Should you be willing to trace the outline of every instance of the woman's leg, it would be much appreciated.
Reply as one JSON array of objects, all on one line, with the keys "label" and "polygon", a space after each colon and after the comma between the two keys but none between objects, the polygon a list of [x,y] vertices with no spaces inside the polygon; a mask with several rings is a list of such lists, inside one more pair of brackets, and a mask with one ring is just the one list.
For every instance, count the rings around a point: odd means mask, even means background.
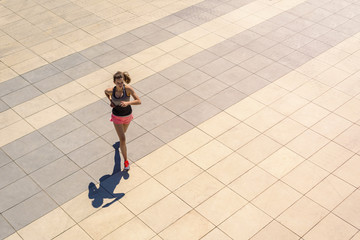
[{"label": "woman's leg", "polygon": [[[123,156],[125,162],[127,159],[127,154],[126,141],[125,132],[127,128],[129,126],[124,127],[124,125],[122,124],[115,124],[114,122],[114,126],[119,138],[120,144],[120,149]],[[125,127],[126,129],[124,129]]]}]

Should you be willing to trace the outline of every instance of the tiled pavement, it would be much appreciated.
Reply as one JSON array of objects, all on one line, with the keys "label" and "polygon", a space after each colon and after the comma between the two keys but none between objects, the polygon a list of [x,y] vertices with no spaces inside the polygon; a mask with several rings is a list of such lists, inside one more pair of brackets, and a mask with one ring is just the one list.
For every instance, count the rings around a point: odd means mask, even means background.
[{"label": "tiled pavement", "polygon": [[[0,239],[298,239],[360,239],[360,64],[360,0],[181,0],[84,1],[68,0],[1,0],[0,6]],[[127,134],[129,157],[133,161],[129,175],[119,171],[119,152],[111,146],[118,140],[109,119],[110,108],[103,94],[103,89],[112,85],[112,74],[118,70],[128,70],[133,79],[132,85],[142,99],[142,105],[133,107],[135,118]]]}]

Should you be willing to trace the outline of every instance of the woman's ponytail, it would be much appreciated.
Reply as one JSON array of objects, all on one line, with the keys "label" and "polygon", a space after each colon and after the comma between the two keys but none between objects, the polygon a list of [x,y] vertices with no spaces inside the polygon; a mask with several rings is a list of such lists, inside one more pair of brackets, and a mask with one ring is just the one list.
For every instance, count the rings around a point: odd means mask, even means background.
[{"label": "woman's ponytail", "polygon": [[131,81],[131,79],[128,72],[123,72],[124,78],[125,83],[129,84]]}]

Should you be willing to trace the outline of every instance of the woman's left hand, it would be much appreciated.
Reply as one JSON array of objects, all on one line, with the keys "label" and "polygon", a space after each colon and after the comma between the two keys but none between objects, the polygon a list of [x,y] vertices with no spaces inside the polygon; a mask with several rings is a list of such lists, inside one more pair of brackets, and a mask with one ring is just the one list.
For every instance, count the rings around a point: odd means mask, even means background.
[{"label": "woman's left hand", "polygon": [[129,105],[129,103],[127,102],[122,101],[120,104],[121,107],[125,107]]}]

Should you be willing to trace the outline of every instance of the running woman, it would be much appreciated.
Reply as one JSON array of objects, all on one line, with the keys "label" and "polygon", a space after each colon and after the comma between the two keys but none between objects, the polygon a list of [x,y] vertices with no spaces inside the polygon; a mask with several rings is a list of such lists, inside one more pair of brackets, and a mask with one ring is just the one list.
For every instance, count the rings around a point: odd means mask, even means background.
[{"label": "running woman", "polygon": [[[126,139],[125,134],[131,121],[133,118],[131,105],[138,105],[142,103],[140,99],[135,92],[133,88],[128,85],[131,81],[131,79],[128,72],[123,72],[117,71],[113,76],[113,81],[115,85],[113,88],[109,88],[105,90],[105,94],[110,101],[110,105],[113,109],[110,121],[112,121],[120,141],[120,148],[122,155],[124,159],[124,170],[127,171],[131,168],[128,160],[127,155]],[[130,94],[134,100],[130,102]]]}]

